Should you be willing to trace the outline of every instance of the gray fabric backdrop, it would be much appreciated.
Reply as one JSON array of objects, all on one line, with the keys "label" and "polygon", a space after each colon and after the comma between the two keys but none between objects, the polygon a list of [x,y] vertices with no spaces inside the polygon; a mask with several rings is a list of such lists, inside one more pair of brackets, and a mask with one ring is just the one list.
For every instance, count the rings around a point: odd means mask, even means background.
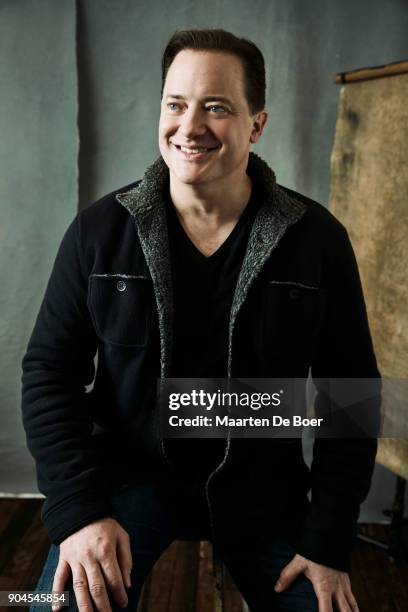
[{"label": "gray fabric backdrop", "polygon": [[[0,294],[0,416],[3,426],[0,436],[0,490],[6,492],[35,492],[33,467],[25,449],[19,411],[20,362],[62,234],[78,207],[87,206],[98,197],[141,176],[146,166],[157,157],[157,123],[159,114],[160,56],[167,39],[177,27],[196,26],[222,27],[259,43],[267,63],[269,121],[264,136],[255,150],[274,167],[279,182],[327,204],[329,189],[329,162],[335,126],[339,88],[333,83],[334,73],[408,58],[408,12],[406,0],[345,0],[341,2],[321,0],[235,0],[195,3],[187,0],[159,1],[115,0],[63,0],[19,0],[0,0],[0,102],[1,124],[0,159],[2,171],[0,208],[2,213],[0,275],[3,290]],[[363,509],[363,520],[381,520],[381,509],[391,501],[393,476],[378,466],[371,494]],[[75,8],[77,8],[77,25],[75,34]]]},{"label": "gray fabric backdrop", "polygon": [[0,475],[0,491],[34,491],[33,464],[27,450],[20,415],[20,386],[21,360],[62,234],[75,213],[77,206],[77,175],[78,134],[76,126],[77,108],[77,84],[75,50],[75,3],[68,1],[57,3],[53,0],[7,0],[0,0],[0,250]]}]

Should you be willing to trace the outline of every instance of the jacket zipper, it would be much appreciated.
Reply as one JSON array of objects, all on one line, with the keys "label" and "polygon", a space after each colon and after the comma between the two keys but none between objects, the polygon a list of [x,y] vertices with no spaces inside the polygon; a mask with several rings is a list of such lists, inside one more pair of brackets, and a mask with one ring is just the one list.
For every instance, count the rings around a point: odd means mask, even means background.
[{"label": "jacket zipper", "polygon": [[[226,443],[224,455],[223,459],[219,465],[210,473],[207,479],[205,486],[205,491],[208,510],[209,511],[210,527],[212,535],[212,541],[214,550],[216,548],[215,543],[214,516],[209,493],[209,489],[211,481],[219,471],[221,471],[228,459],[229,452],[230,448],[231,438],[231,429],[228,425]],[[231,366],[232,359],[230,357],[229,359],[227,377],[228,381],[230,380],[231,376],[232,367]],[[232,332],[229,338],[229,347],[228,355],[232,355]]]}]

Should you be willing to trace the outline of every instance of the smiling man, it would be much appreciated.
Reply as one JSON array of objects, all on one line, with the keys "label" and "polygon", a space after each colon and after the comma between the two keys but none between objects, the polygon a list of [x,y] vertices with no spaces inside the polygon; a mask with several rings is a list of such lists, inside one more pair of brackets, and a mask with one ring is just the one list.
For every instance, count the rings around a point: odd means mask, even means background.
[{"label": "smiling man", "polygon": [[[135,610],[144,579],[164,549],[176,538],[210,538],[253,611],[348,612],[358,610],[347,575],[360,505],[368,491],[376,450],[375,440],[316,439],[311,472],[303,461],[301,439],[161,439],[157,425],[156,378],[307,377],[309,368],[317,381],[325,377],[379,377],[356,264],[346,230],[323,206],[277,184],[273,170],[249,149],[261,137],[266,122],[264,61],[258,47],[223,30],[185,30],[174,33],[164,52],[159,142],[161,157],[147,170],[142,180],[108,195],[77,215],[63,239],[23,363],[23,412],[29,447],[37,463],[39,488],[46,496],[42,517],[53,542],[38,588],[42,590],[71,590],[70,609],[110,611],[125,607]],[[324,402],[324,390],[320,388],[317,403]],[[94,381],[93,390],[85,394],[85,386]],[[94,356],[99,351],[95,374]]]}]

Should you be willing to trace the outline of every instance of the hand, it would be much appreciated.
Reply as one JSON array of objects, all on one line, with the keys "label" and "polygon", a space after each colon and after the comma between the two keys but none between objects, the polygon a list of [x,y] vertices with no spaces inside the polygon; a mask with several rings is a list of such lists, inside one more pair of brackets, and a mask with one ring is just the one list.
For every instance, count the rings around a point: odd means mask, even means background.
[{"label": "hand", "polygon": [[[73,586],[79,611],[88,612],[93,609],[92,604],[101,612],[111,612],[107,589],[112,595],[117,604],[123,607],[127,607],[128,601],[125,587],[131,587],[130,578],[132,562],[128,533],[112,518],[103,518],[84,527],[65,539],[61,544],[59,562],[55,573],[52,591],[62,592],[69,576],[72,571]],[[53,605],[53,610],[59,610],[61,605]]]},{"label": "hand", "polygon": [[[350,579],[347,573],[322,565],[318,564],[307,559],[297,554],[283,570],[275,586],[275,591],[280,592],[284,590],[293,582],[296,577],[302,573],[311,581],[318,600],[319,608],[319,612],[333,612],[333,610],[338,610],[338,612],[359,612],[358,606],[351,589]],[[334,600],[336,607],[333,609],[332,603]]]}]

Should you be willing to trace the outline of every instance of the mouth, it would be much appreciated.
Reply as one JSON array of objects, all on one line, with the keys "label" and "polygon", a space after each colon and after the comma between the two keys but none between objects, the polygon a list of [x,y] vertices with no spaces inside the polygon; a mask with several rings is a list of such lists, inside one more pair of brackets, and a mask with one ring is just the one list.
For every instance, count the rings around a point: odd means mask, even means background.
[{"label": "mouth", "polygon": [[219,146],[203,147],[204,146],[196,147],[187,147],[173,143],[171,143],[182,155],[184,159],[191,160],[198,160],[206,158],[210,154],[214,151],[220,148]]}]

